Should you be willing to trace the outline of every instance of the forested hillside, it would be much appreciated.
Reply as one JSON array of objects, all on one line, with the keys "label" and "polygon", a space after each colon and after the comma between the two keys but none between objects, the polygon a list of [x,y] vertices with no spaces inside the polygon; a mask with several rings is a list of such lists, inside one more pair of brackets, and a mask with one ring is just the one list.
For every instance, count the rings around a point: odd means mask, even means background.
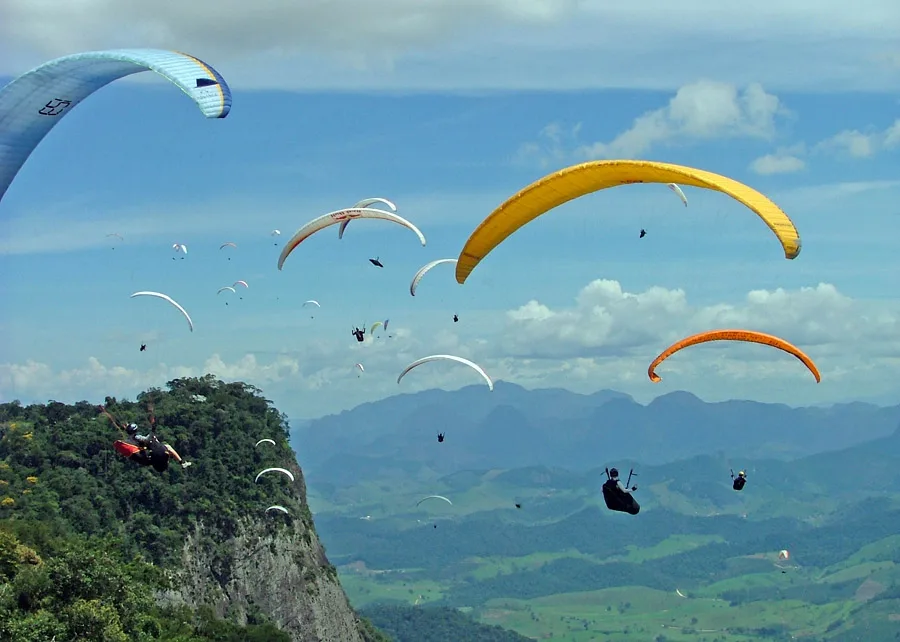
[{"label": "forested hillside", "polygon": [[[353,613],[318,540],[306,501],[305,482],[288,444],[286,419],[252,386],[207,378],[171,380],[167,390],[151,389],[133,402],[106,398],[104,407],[119,424],[134,422],[146,433],[152,415],[160,438],[193,464],[189,469],[171,465],[163,474],[134,464],[113,452],[112,441],[125,438],[98,406],[84,401],[71,406],[55,402],[24,407],[15,401],[0,406],[0,640],[35,642],[69,640],[313,640],[347,642],[381,637]],[[294,478],[267,475],[254,482],[257,472],[268,467],[284,467]],[[288,512],[264,512],[270,505],[282,505]]]}]

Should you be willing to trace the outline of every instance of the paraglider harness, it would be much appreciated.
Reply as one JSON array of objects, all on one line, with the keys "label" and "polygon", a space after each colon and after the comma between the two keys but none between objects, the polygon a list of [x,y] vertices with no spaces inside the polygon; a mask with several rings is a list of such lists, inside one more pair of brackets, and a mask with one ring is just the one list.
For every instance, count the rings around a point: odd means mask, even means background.
[{"label": "paraglider harness", "polygon": [[736,491],[741,491],[746,483],[746,477],[741,475],[736,476],[731,468],[731,477],[733,480],[733,489]]},{"label": "paraglider harness", "polygon": [[[641,506],[637,503],[632,494],[623,492],[619,487],[617,479],[613,479],[609,472],[609,468],[605,468],[605,473],[609,479],[602,485],[602,491],[604,500],[608,509],[615,511],[628,513],[632,515],[638,515]],[[636,476],[631,468],[626,484],[626,487],[630,486],[632,477]]]},{"label": "paraglider harness", "polygon": [[99,406],[101,411],[106,415],[117,429],[137,444],[140,449],[128,458],[143,466],[150,465],[158,472],[163,472],[168,468],[169,460],[169,454],[167,448],[158,438],[156,432],[156,423],[153,406],[149,403],[147,407],[150,429],[150,433],[146,444],[141,443],[136,440],[134,435],[124,428],[106,409],[103,405]]}]

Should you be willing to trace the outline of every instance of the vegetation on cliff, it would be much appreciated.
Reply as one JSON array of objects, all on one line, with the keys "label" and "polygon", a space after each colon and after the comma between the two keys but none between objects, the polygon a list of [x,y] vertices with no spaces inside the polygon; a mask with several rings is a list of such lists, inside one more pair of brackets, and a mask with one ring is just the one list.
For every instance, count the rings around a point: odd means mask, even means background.
[{"label": "vegetation on cliff", "polygon": [[[106,398],[105,407],[121,423],[135,422],[145,434],[149,428],[148,412],[155,414],[158,435],[194,464],[187,471],[173,465],[163,473],[137,466],[114,453],[111,442],[124,438],[97,406],[86,402],[22,406],[17,402],[0,404],[0,639],[40,641],[85,639],[107,641],[168,640],[183,642],[198,640],[289,640],[260,612],[247,612],[245,627],[215,617],[210,610],[161,605],[159,597],[174,587],[184,542],[199,532],[214,562],[211,571],[222,585],[230,579],[233,562],[224,545],[248,518],[266,519],[265,528],[275,530],[299,519],[307,544],[315,535],[302,478],[289,445],[287,421],[256,388],[242,383],[223,383],[210,375],[202,378],[178,379],[167,383],[167,390],[151,389],[132,402]],[[282,476],[265,476],[254,484],[257,471],[274,466],[294,470],[299,483],[288,486]],[[323,558],[317,571],[336,583],[335,569]],[[290,514],[263,515],[266,507],[276,504],[286,507]],[[377,630],[359,631],[364,638],[377,639]],[[255,447],[256,442],[265,437],[276,443]]]}]

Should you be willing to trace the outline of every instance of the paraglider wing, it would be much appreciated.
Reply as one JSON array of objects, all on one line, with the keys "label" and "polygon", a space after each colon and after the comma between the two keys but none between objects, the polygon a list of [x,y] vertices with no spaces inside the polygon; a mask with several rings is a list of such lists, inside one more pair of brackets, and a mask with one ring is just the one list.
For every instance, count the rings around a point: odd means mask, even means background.
[{"label": "paraglider wing", "polygon": [[774,347],[793,355],[807,367],[816,379],[818,384],[821,380],[820,373],[812,360],[797,347],[782,339],[772,335],[754,331],[734,329],[725,329],[704,332],[688,337],[677,342],[662,352],[650,365],[648,369],[648,375],[651,381],[656,383],[662,380],[656,373],[655,369],[659,364],[673,354],[685,348],[699,344],[714,341],[739,341],[755,343]]},{"label": "paraglider wing", "polygon": [[277,229],[275,229],[271,232],[271,236],[279,236],[281,235],[281,231]]},{"label": "paraglider wing", "polygon": [[459,259],[446,258],[448,259],[439,259],[426,264],[417,271],[410,285],[410,294],[414,296],[419,283],[427,272],[439,264],[450,263],[456,264]]},{"label": "paraglider wing", "polygon": [[243,280],[238,280],[232,284],[232,288],[238,285],[241,285],[245,287],[245,288],[249,288],[249,286],[247,282]]},{"label": "paraglider wing", "polygon": [[357,368],[362,372],[365,372],[365,369],[362,363],[356,363],[355,366]]},{"label": "paraglider wing", "polygon": [[273,445],[274,447],[277,443],[273,440],[268,438],[264,438],[256,442],[255,447],[257,447],[261,444],[264,443],[269,443]]},{"label": "paraglider wing", "polygon": [[221,245],[219,249],[221,250],[222,249],[229,246],[237,248],[237,246],[235,243],[231,242],[226,242]]},{"label": "paraglider wing", "polygon": [[409,221],[394,213],[372,208],[351,208],[326,214],[311,221],[299,229],[295,234],[285,245],[280,255],[277,268],[281,270],[286,259],[297,246],[313,234],[332,225],[338,224],[348,220],[357,219],[375,219],[393,222],[412,230],[418,237],[422,245],[426,246],[426,239],[419,229]]},{"label": "paraglider wing", "polygon": [[674,183],[669,183],[667,186],[674,192],[677,194],[685,206],[687,208],[688,201],[686,196],[680,186]]},{"label": "paraglider wing", "polygon": [[149,291],[140,291],[132,294],[129,298],[134,298],[140,296],[148,296],[160,298],[168,302],[176,308],[183,314],[187,321],[191,332],[193,332],[193,323],[191,318],[187,311],[178,303],[170,297],[162,293]]},{"label": "paraglider wing", "polygon": [[443,496],[437,495],[432,495],[424,498],[420,500],[416,503],[416,507],[417,507],[424,502],[430,499],[439,499],[444,501],[451,505],[453,505],[451,500]]},{"label": "paraglider wing", "polygon": [[31,153],[57,122],[82,101],[109,83],[135,73],[153,71],[167,79],[192,98],[206,118],[225,118],[229,113],[232,101],[231,92],[223,77],[209,65],[187,54],[155,49],[123,49],[80,53],[55,59],[21,75],[0,90],[0,183],[0,200]]},{"label": "paraglider wing", "polygon": [[317,301],[313,300],[308,300],[306,301],[305,301],[302,307],[304,307],[309,304],[313,304],[318,307],[320,308],[321,306]]},{"label": "paraglider wing", "polygon": [[383,322],[379,321],[377,321],[370,327],[369,332],[370,335],[373,335],[375,331],[378,327],[383,327]]},{"label": "paraglider wing", "polygon": [[781,550],[778,555],[778,559],[782,561],[786,561],[790,559],[790,554],[788,550]]},{"label": "paraglider wing", "polygon": [[742,203],[757,214],[775,234],[782,246],[787,259],[796,258],[801,250],[800,237],[791,220],[776,204],[759,192],[735,180],[703,170],[660,162],[630,160],[611,160],[607,161],[593,161],[569,167],[546,176],[531,184],[504,202],[481,223],[468,239],[458,258],[456,277],[459,284],[464,283],[472,271],[485,256],[512,234],[531,221],[554,208],[574,199],[600,190],[627,184],[642,183],[675,183],[722,192]]},{"label": "paraglider wing", "polygon": [[486,381],[491,391],[493,391],[493,383],[490,377],[482,367],[467,359],[461,357],[450,355],[432,355],[417,360],[407,366],[398,377],[397,381],[398,385],[402,379],[408,372],[422,364],[439,360],[448,360],[457,362],[468,366],[480,374]]},{"label": "paraglider wing", "polygon": [[392,202],[384,198],[376,197],[364,199],[356,203],[353,207],[356,208],[366,208],[374,204],[379,203],[388,207],[390,211],[394,212],[398,211],[396,205]]},{"label": "paraglider wing", "polygon": [[261,471],[256,477],[255,482],[257,482],[264,475],[271,472],[276,472],[281,473],[287,476],[292,482],[296,480],[293,475],[290,471],[282,468],[268,468]]},{"label": "paraglider wing", "polygon": [[[387,206],[391,212],[396,212],[397,208],[395,204],[384,198],[375,197],[364,199],[353,205],[353,208],[367,208],[377,203]],[[347,219],[340,224],[339,229],[339,240],[342,239],[345,230],[347,226],[352,219]]]},{"label": "paraglider wing", "polygon": [[217,294],[219,294],[223,291],[228,290],[232,292],[232,293],[236,293],[236,291],[234,287],[230,286],[224,286],[217,291]]},{"label": "paraglider wing", "polygon": [[265,510],[266,515],[267,514],[273,510],[281,512],[285,514],[289,514],[289,512],[285,507],[278,505],[274,505],[269,507]]}]

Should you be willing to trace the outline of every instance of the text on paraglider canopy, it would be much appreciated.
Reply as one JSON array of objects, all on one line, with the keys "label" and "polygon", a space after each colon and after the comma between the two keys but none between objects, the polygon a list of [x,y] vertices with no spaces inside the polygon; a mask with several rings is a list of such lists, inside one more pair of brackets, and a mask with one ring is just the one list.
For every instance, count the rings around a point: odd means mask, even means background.
[{"label": "text on paraglider canopy", "polygon": [[331,218],[336,221],[339,221],[361,217],[362,211],[358,209],[349,209],[331,213]]},{"label": "text on paraglider canopy", "polygon": [[63,99],[54,98],[46,103],[38,112],[40,115],[51,116],[59,116],[68,107],[72,104],[72,101]]}]

